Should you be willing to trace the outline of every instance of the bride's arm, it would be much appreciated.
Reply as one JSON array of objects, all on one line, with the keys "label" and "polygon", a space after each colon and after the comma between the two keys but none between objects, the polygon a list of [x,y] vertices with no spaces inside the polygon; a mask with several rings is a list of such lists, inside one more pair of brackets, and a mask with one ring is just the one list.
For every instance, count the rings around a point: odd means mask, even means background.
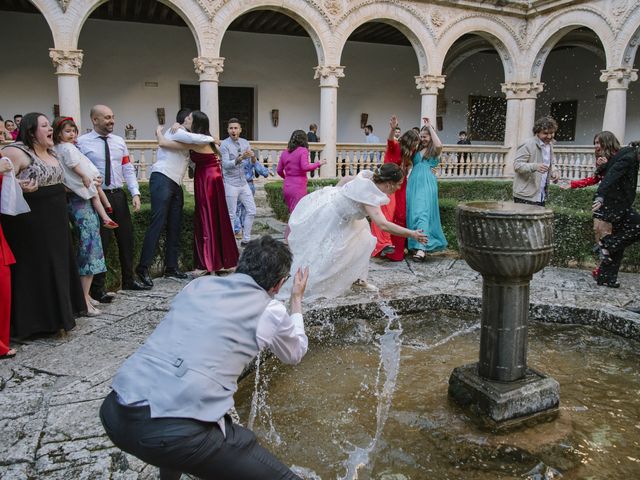
[{"label": "bride's arm", "polygon": [[378,226],[382,230],[397,236],[412,238],[421,243],[426,243],[428,239],[422,230],[411,230],[402,227],[386,219],[386,218],[379,207],[364,205],[365,210],[367,214]]},{"label": "bride's arm", "polygon": [[338,183],[337,182],[336,187],[340,187],[351,181],[356,177],[347,175],[343,177],[342,177]]}]

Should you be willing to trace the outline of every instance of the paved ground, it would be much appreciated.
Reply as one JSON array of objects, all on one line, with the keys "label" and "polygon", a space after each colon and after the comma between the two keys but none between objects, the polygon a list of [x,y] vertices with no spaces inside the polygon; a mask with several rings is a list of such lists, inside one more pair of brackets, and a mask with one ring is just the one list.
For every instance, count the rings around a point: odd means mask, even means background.
[{"label": "paved ground", "polygon": [[[124,359],[141,344],[167,311],[170,300],[185,283],[157,278],[155,288],[148,292],[121,292],[113,304],[102,307],[104,314],[95,318],[80,318],[76,328],[63,337],[45,338],[14,344],[19,354],[13,359],[0,361],[0,479],[157,479],[157,471],[114,448],[102,431],[97,414],[102,399],[109,391],[110,379]],[[562,315],[578,306],[593,321],[603,320],[637,338],[640,316],[623,309],[640,299],[640,274],[621,274],[623,287],[617,290],[595,286],[587,270],[547,268],[535,276],[531,286],[531,303],[540,307],[534,315],[544,320],[546,315]],[[409,298],[433,295],[456,296],[478,300],[481,294],[481,278],[461,260],[443,255],[419,264],[411,261],[395,263],[372,260],[369,281],[380,287],[382,298]],[[313,309],[371,302],[371,292],[355,290],[335,301],[320,301],[308,307]],[[259,193],[258,225],[280,236],[283,225],[269,217],[269,209],[264,206],[263,194]]]}]

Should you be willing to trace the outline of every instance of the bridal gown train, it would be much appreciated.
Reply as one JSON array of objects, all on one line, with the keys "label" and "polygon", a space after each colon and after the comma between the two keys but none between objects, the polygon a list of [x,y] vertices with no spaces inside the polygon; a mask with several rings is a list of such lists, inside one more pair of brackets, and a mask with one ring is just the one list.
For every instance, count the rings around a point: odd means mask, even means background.
[{"label": "bridal gown train", "polygon": [[376,239],[371,233],[366,217],[365,205],[378,207],[389,203],[389,197],[377,188],[372,179],[374,174],[369,171],[362,171],[351,181],[340,187],[325,187],[302,198],[292,213],[289,220],[290,234],[288,238],[289,246],[293,254],[292,276],[284,286],[279,297],[284,298],[289,295],[293,276],[299,267],[309,267],[309,277],[305,294],[306,299],[321,297],[334,298],[350,288],[353,282],[359,279],[366,280],[368,272],[370,256],[376,244]]}]

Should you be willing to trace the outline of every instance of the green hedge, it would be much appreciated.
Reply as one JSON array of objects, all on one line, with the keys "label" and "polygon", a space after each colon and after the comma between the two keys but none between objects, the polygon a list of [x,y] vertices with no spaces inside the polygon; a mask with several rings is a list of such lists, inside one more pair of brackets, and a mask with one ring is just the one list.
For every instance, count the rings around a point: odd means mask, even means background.
[{"label": "green hedge", "polygon": [[[193,270],[193,245],[194,197],[185,191],[179,263],[184,270]],[[135,255],[134,268],[139,259],[146,230],[151,220],[151,210],[148,183],[140,183],[142,205],[139,212],[131,214],[134,227],[134,249]],[[110,291],[120,287],[121,279],[121,273],[117,245],[114,235],[111,242],[110,247],[106,253],[107,273],[107,287]],[[160,240],[159,245],[151,270],[152,276],[162,274],[164,267],[164,234]]]},{"label": "green hedge", "polygon": [[[590,208],[596,187],[570,190],[563,190],[552,184],[550,192],[548,205],[554,212],[555,251],[551,261],[554,266],[593,265],[592,247],[593,243],[593,225]],[[450,249],[458,250],[455,215],[457,205],[463,201],[484,200],[512,200],[512,181],[474,180],[464,181],[440,180],[439,185],[439,202],[442,226]],[[282,221],[287,221],[289,213],[282,196],[282,180],[266,183],[265,188],[268,201],[276,217]],[[626,249],[623,269],[630,271],[640,271],[640,243]],[[336,179],[310,180],[308,191],[312,190],[337,183]],[[640,196],[635,203],[636,209],[640,209]]]}]

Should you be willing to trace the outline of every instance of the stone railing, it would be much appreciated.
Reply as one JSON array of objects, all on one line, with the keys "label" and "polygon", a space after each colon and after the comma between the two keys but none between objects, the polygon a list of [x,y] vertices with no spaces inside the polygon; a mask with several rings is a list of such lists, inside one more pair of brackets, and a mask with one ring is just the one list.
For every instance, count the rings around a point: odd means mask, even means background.
[{"label": "stone railing", "polygon": [[[506,156],[510,149],[500,146],[467,146],[445,145],[441,157],[441,161],[437,169],[438,176],[444,178],[504,178]],[[383,160],[386,144],[370,144],[338,143],[337,148],[337,177],[356,173],[363,169],[373,169]]]},{"label": "stone railing", "polygon": [[559,170],[561,179],[565,179],[572,180],[584,178],[592,175],[595,167],[595,155],[593,146],[554,146],[555,166]]},{"label": "stone railing", "polygon": [[[505,178],[505,166],[509,148],[501,146],[471,145],[444,145],[440,163],[436,171],[440,178],[454,179],[471,178]],[[364,169],[373,169],[382,161],[387,144],[338,143],[336,147],[337,156],[336,163],[336,176],[354,174]],[[595,161],[593,146],[554,146],[556,160],[555,164],[559,171],[562,179],[578,179],[592,175]],[[137,172],[139,181],[148,181],[150,167],[156,160],[157,140],[128,140],[127,145],[130,152],[131,160]],[[278,142],[252,141],[251,144],[260,162],[271,170],[274,174],[280,154],[287,146],[287,142]],[[324,143],[311,143],[310,148],[317,160],[323,158]],[[6,145],[11,142],[0,142],[0,146]],[[189,180],[185,179],[189,188]]]}]

